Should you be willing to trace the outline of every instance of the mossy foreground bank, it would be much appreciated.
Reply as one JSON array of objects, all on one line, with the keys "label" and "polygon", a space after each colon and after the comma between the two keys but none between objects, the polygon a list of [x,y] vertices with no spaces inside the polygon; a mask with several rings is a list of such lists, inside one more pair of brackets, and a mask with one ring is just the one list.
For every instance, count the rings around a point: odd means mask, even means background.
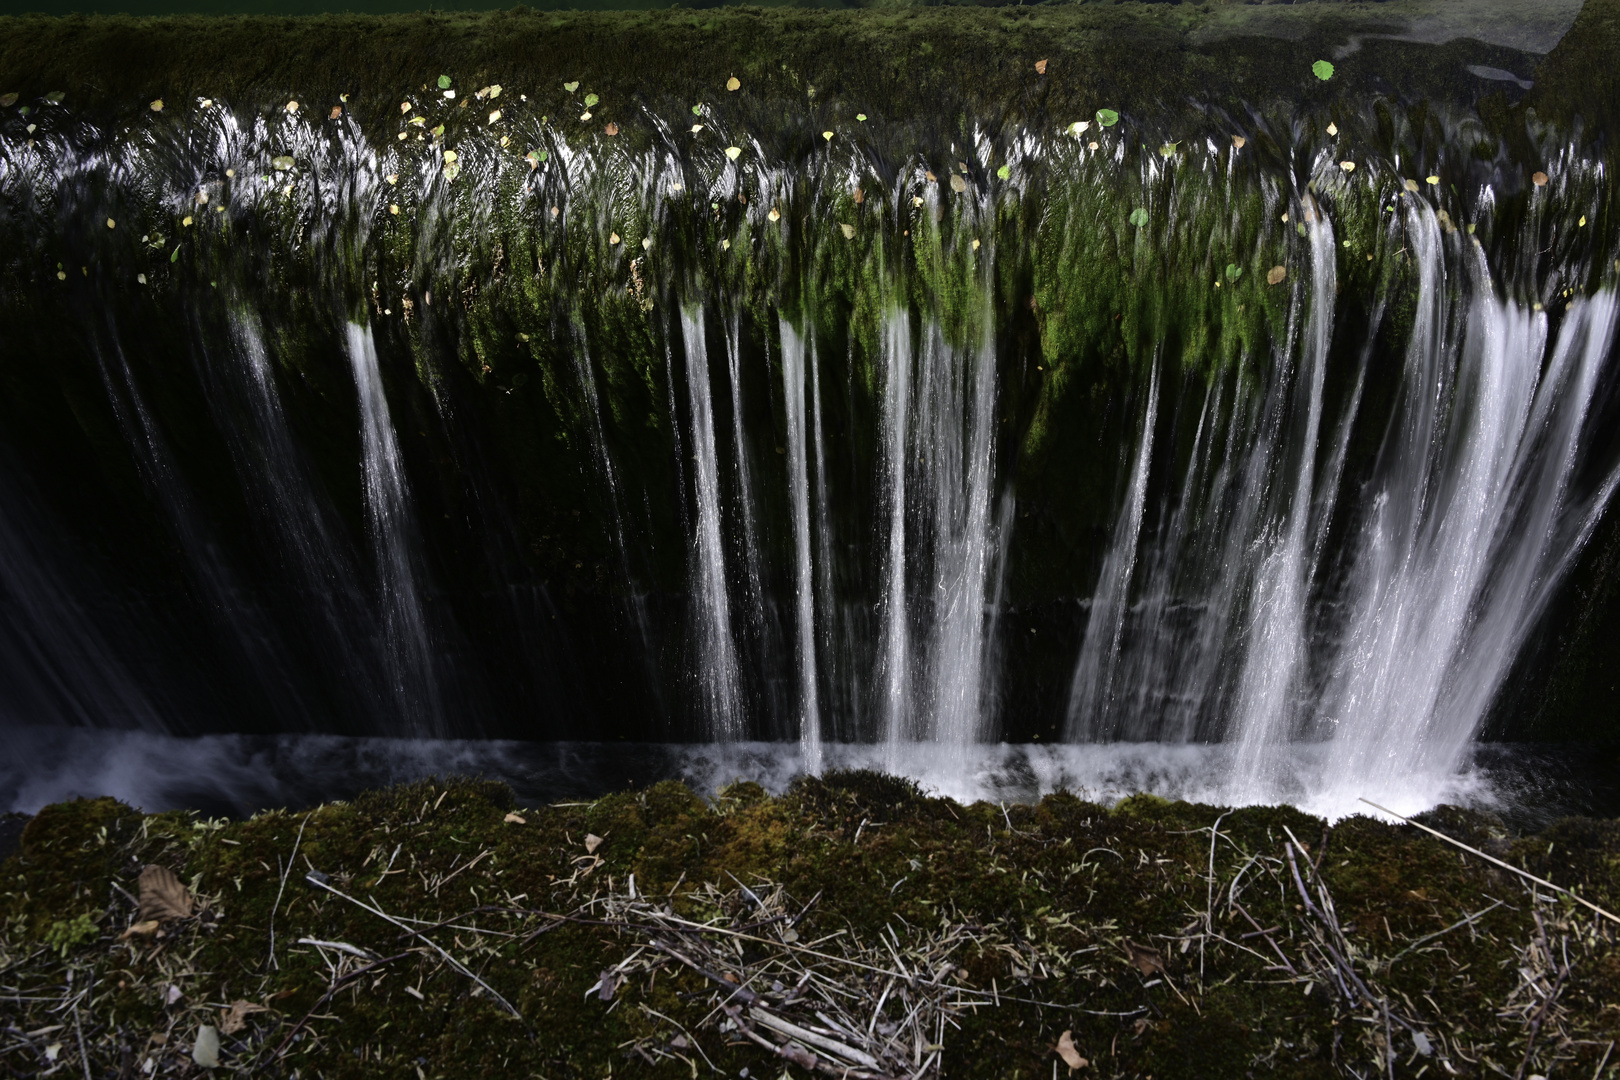
[{"label": "mossy foreground bank", "polygon": [[[935,1076],[1044,1077],[1598,1076],[1620,1075],[1617,927],[1589,910],[1415,829],[1355,817],[1331,826],[1291,808],[1217,809],[1136,797],[1109,809],[1060,793],[1035,806],[963,805],[923,796],[905,782],[862,772],[802,781],[778,799],[740,783],[709,804],[678,783],[540,809],[515,808],[505,787],[468,781],[413,784],[300,813],[270,812],[240,823],[140,813],[106,798],[50,806],[30,821],[4,871],[0,982],[6,1002],[0,1065],[10,1076],[198,1076],[204,1071],[268,1077]],[[1488,817],[1441,809],[1426,822],[1611,910],[1620,902],[1620,824],[1569,819],[1538,835],[1509,839]]]}]

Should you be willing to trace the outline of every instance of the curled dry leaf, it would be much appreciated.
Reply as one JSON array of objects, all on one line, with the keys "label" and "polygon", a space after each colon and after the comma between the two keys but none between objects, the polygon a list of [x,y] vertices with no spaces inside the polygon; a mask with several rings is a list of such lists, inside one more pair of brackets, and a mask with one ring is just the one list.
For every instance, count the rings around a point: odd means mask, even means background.
[{"label": "curled dry leaf", "polygon": [[1042,59],[1035,63],[1035,69],[1038,74],[1042,75],[1046,74],[1048,64],[1048,60]]},{"label": "curled dry leaf", "polygon": [[526,824],[526,819],[515,812],[508,812],[503,819],[504,823],[519,824]]},{"label": "curled dry leaf", "polygon": [[221,1020],[219,1027],[220,1032],[225,1035],[233,1035],[245,1028],[247,1016],[256,1013],[269,1011],[266,1007],[243,1000],[237,1000],[231,1004],[229,1008],[220,1010]]},{"label": "curled dry leaf", "polygon": [[333,106],[329,115],[329,119],[335,120],[340,118],[342,116],[343,110],[341,106]]},{"label": "curled dry leaf", "polygon": [[144,920],[133,924],[120,936],[120,940],[126,940],[131,937],[138,936],[149,936],[155,934],[161,925],[157,919]]},{"label": "curled dry leaf", "polygon": [[1071,1070],[1077,1070],[1086,1066],[1089,1061],[1079,1054],[1072,1040],[1072,1031],[1066,1029],[1061,1035],[1056,1047],[1056,1052]]},{"label": "curled dry leaf", "polygon": [[592,855],[603,842],[603,838],[594,834],[587,834],[584,841],[587,853]]},{"label": "curled dry leaf", "polygon": [[142,921],[151,920],[184,919],[193,913],[194,905],[192,897],[186,887],[172,871],[160,865],[148,865],[143,870],[138,880],[138,918]]},{"label": "curled dry leaf", "polygon": [[1125,943],[1132,964],[1145,976],[1150,976],[1156,972],[1162,974],[1165,970],[1163,959],[1161,954],[1158,950],[1148,946],[1142,946],[1128,940]]},{"label": "curled dry leaf", "polygon": [[1267,281],[1268,285],[1276,285],[1281,283],[1285,280],[1287,273],[1286,268],[1280,264],[1271,268],[1267,274]]}]

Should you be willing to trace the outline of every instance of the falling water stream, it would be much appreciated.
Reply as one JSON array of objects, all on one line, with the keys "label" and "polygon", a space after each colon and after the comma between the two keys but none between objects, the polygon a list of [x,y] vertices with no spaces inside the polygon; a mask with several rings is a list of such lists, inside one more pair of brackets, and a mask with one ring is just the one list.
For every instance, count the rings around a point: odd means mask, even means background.
[{"label": "falling water stream", "polygon": [[[270,112],[210,100],[121,127],[51,104],[29,129],[0,114],[0,201],[9,272],[46,313],[0,338],[10,389],[0,416],[0,586],[7,600],[0,724],[268,737],[308,729],[364,738],[495,738],[588,744],[686,742],[685,772],[791,773],[872,764],[967,794],[1077,784],[1348,812],[1362,795],[1405,810],[1470,793],[1469,764],[1510,680],[1526,669],[1620,483],[1614,440],[1618,262],[1598,217],[1612,197],[1602,161],[1556,130],[1531,128],[1540,181],[1505,149],[1480,157],[1472,120],[1412,111],[1327,124],[1308,112],[1184,118],[1160,150],[1150,123],[925,133],[875,120],[786,150],[713,107],[694,125],[638,106],[605,135],[574,130],[523,99],[480,126],[429,99],[390,114]],[[1440,160],[1457,183],[1418,182]]]}]

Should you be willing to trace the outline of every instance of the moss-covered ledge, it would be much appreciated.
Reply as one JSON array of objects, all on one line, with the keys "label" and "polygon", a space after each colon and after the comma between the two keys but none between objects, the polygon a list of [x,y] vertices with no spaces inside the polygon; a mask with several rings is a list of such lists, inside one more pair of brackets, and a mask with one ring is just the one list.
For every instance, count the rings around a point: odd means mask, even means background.
[{"label": "moss-covered ledge", "polygon": [[[0,875],[0,993],[8,1000],[0,1064],[12,1075],[197,1076],[218,1034],[216,1075],[512,1077],[868,1075],[822,1044],[890,1043],[911,1055],[906,1017],[922,1011],[940,1025],[914,1046],[925,1075],[1044,1078],[1084,1058],[1080,1075],[1119,1077],[1620,1075],[1610,1048],[1620,1033],[1620,927],[1415,829],[1356,817],[1331,826],[1290,808],[1214,809],[1137,796],[1109,809],[1060,793],[1035,806],[959,805],[874,773],[802,781],[780,798],[740,783],[709,803],[675,782],[582,803],[519,809],[505,787],[472,781],[422,782],[299,813],[272,811],[245,821],[207,821],[182,812],[143,815],[108,798],[55,805],[34,816]],[[1620,906],[1620,823],[1569,819],[1536,836],[1510,837],[1488,816],[1442,809],[1423,820],[1610,909]],[[199,903],[190,918],[141,922],[135,909],[143,867],[171,868]],[[865,1031],[839,1028],[811,994],[872,1018]],[[788,969],[812,972],[797,989],[780,978]]]}]

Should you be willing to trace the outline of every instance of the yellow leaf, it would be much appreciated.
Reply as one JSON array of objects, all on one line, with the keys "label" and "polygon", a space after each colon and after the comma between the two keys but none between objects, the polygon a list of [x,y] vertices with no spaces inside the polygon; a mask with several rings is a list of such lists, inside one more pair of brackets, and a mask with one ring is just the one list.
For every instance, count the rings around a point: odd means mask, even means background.
[{"label": "yellow leaf", "polygon": [[734,75],[727,80],[726,87],[727,91],[736,91],[740,89],[741,83]]},{"label": "yellow leaf", "polygon": [[151,110],[155,112],[161,112],[164,107],[164,103],[161,98],[155,100],[150,103]]},{"label": "yellow leaf", "polygon": [[733,161],[737,160],[741,153],[741,148],[734,146],[726,148],[725,153],[728,158]]},{"label": "yellow leaf", "polygon": [[1267,280],[1268,285],[1277,285],[1285,280],[1287,272],[1285,267],[1281,265],[1273,266],[1268,272],[1266,281]]},{"label": "yellow leaf", "polygon": [[856,230],[853,225],[840,223],[840,228],[843,234],[846,239],[853,239]]}]

